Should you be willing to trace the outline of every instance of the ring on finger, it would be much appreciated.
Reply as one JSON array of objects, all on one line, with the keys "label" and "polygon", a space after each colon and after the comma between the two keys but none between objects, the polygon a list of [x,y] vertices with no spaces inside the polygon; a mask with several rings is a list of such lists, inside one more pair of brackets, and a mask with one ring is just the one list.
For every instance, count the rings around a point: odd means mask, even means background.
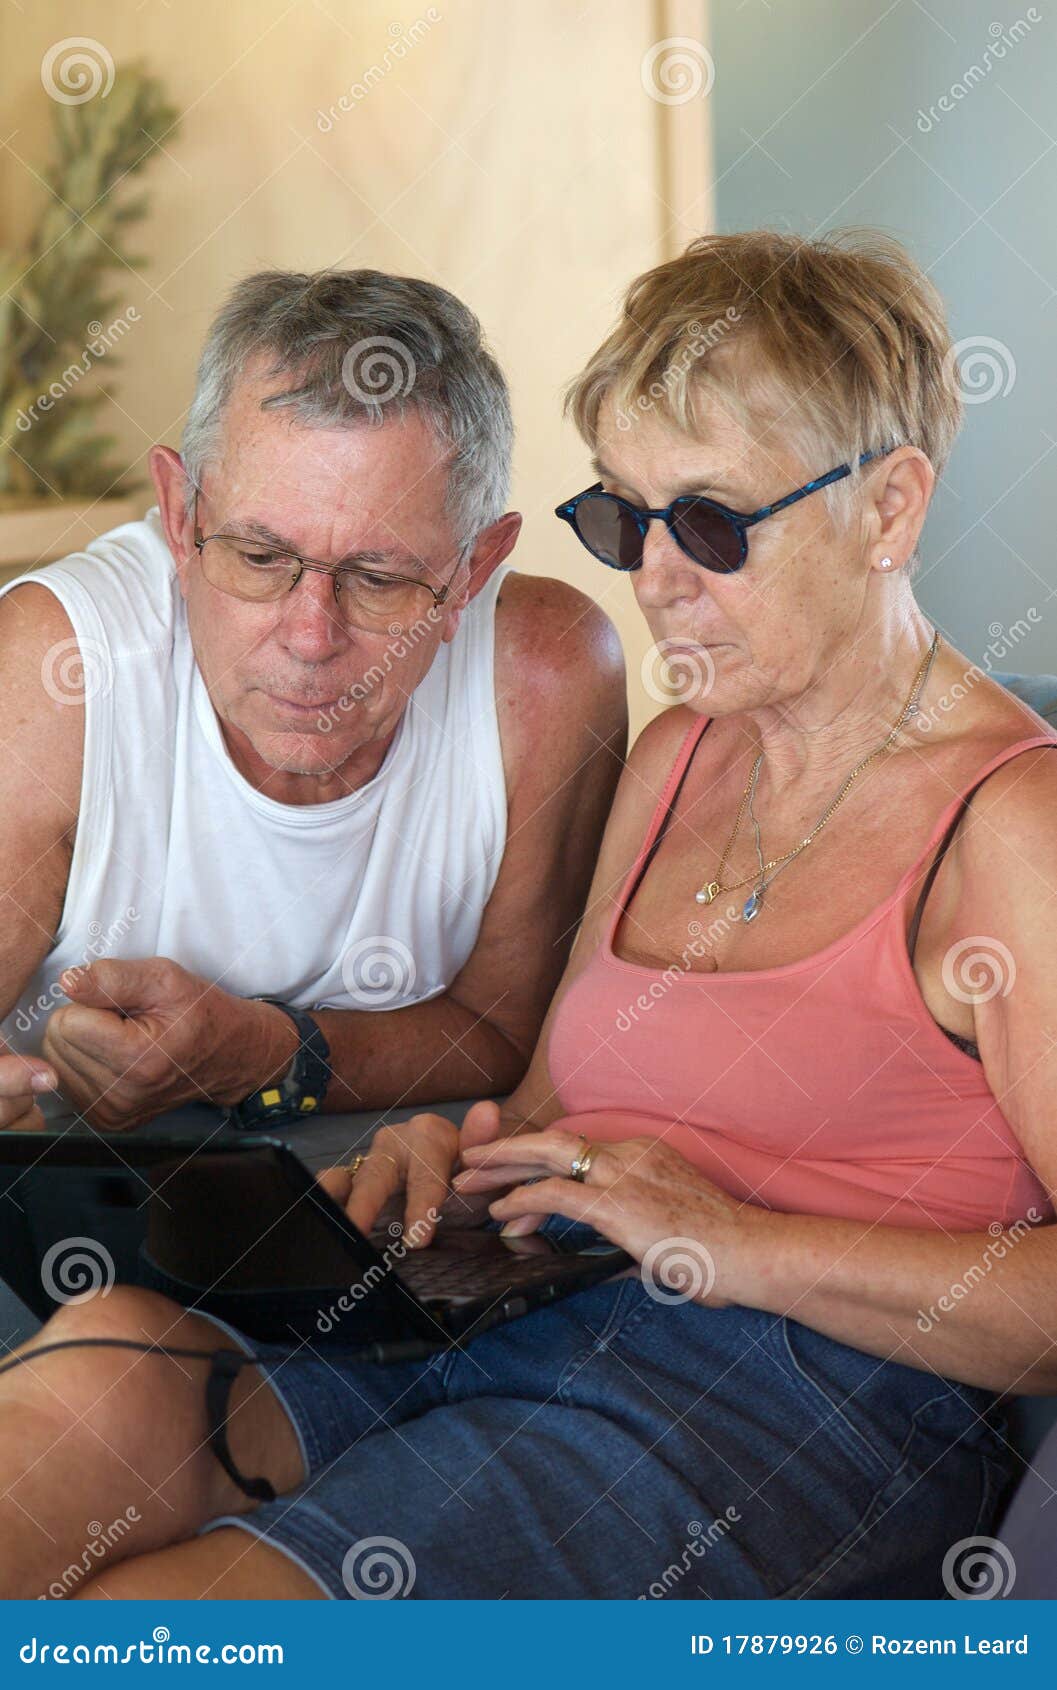
[{"label": "ring on finger", "polygon": [[596,1147],[590,1144],[586,1137],[581,1135],[580,1141],[581,1147],[573,1161],[569,1171],[569,1177],[579,1183],[584,1183],[591,1166],[595,1153]]}]

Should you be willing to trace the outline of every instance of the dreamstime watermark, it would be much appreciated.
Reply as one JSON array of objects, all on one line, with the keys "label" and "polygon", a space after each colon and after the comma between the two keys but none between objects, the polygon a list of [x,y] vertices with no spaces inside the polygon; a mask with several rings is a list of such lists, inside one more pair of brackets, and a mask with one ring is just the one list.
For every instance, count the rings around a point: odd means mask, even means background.
[{"label": "dreamstime watermark", "polygon": [[321,1310],[317,1316],[316,1325],[321,1334],[326,1335],[332,1332],[341,1315],[350,1313],[382,1284],[396,1263],[400,1262],[419,1240],[427,1237],[429,1226],[435,1226],[440,1217],[440,1211],[431,1207],[424,1219],[406,1227],[399,1221],[390,1222],[388,1229],[391,1241],[380,1253],[381,1259],[367,1268],[361,1278],[349,1286],[327,1310]]},{"label": "dreamstime watermark", "polygon": [[423,17],[416,18],[412,24],[406,27],[395,21],[389,24],[389,33],[392,38],[381,56],[381,62],[371,63],[330,108],[317,110],[316,125],[322,134],[330,133],[341,116],[355,109],[379,83],[385,79],[414,46],[418,44],[434,25],[441,20],[442,15],[437,8],[430,6]]},{"label": "dreamstime watermark", "polygon": [[691,1520],[686,1527],[688,1537],[679,1561],[668,1565],[658,1580],[652,1581],[645,1592],[639,1594],[638,1600],[661,1599],[692,1569],[693,1561],[700,1560],[714,1543],[724,1538],[734,1524],[740,1522],[742,1516],[733,1505],[729,1505],[707,1528],[698,1520]]},{"label": "dreamstime watermark", "polygon": [[991,1222],[988,1229],[991,1241],[985,1248],[979,1260],[973,1263],[960,1280],[954,1282],[946,1293],[927,1309],[919,1309],[916,1324],[923,1334],[929,1333],[944,1315],[954,1312],[958,1304],[966,1298],[977,1285],[991,1273],[994,1262],[1003,1260],[1014,1246],[1043,1219],[1038,1210],[1033,1207],[1028,1210],[1026,1217],[1016,1220],[1007,1227],[1000,1221]]},{"label": "dreamstime watermark", "polygon": [[942,1566],[942,1579],[949,1596],[955,1600],[987,1600],[1009,1597],[1017,1576],[1014,1558],[1008,1547],[992,1537],[978,1536],[959,1540],[947,1551]]},{"label": "dreamstime watermark", "polygon": [[132,1526],[140,1521],[141,1517],[135,1506],[130,1506],[106,1528],[98,1521],[91,1521],[86,1528],[88,1539],[79,1562],[73,1562],[64,1569],[58,1580],[53,1581],[38,1600],[61,1600],[86,1577],[93,1575],[98,1569],[97,1563],[105,1559],[107,1551],[128,1534]]},{"label": "dreamstime watermark", "polygon": [[254,1643],[212,1642],[195,1644],[173,1643],[168,1626],[155,1626],[150,1639],[119,1643],[106,1641],[76,1642],[41,1640],[34,1636],[19,1648],[19,1662],[29,1665],[69,1665],[172,1664],[256,1664],[285,1665],[284,1646],[277,1643]]},{"label": "dreamstime watermark", "polygon": [[946,952],[941,967],[941,977],[945,988],[951,997],[965,1005],[974,1006],[989,1002],[999,995],[1006,997],[1013,991],[1017,971],[1014,957],[1003,941],[985,935],[972,935],[954,943]]},{"label": "dreamstime watermark", "polygon": [[989,678],[995,661],[1009,656],[1011,652],[1043,619],[1037,607],[1029,607],[1026,613],[1027,619],[1019,618],[1008,628],[996,621],[989,624],[990,639],[984,653],[983,666],[974,663],[951,688],[926,710],[918,710],[912,724],[916,730],[928,732],[947,713],[968,696],[979,680]]},{"label": "dreamstime watermark", "polygon": [[417,977],[417,969],[413,953],[403,941],[390,935],[370,935],[362,938],[349,947],[342,959],[341,974],[348,995],[357,1006],[375,1009],[387,1007],[412,991]]},{"label": "dreamstime watermark", "polygon": [[640,668],[641,683],[648,696],[656,702],[668,705],[705,698],[711,690],[715,680],[715,663],[708,649],[703,647],[692,648],[673,638],[666,638],[652,645],[643,656]]},{"label": "dreamstime watermark", "polygon": [[142,321],[136,306],[129,306],[123,315],[112,320],[105,328],[95,319],[87,325],[88,338],[79,360],[70,363],[28,407],[20,409],[15,420],[16,427],[23,433],[28,432],[40,419],[40,415],[50,413],[54,406],[61,401],[124,336],[131,326]]},{"label": "dreamstime watermark", "polygon": [[964,337],[950,347],[943,361],[944,380],[963,405],[977,405],[1008,396],[1015,384],[1017,371],[1015,358],[1011,350],[1004,342],[986,335]]},{"label": "dreamstime watermark", "polygon": [[51,1245],[45,1253],[41,1266],[41,1283],[47,1295],[55,1302],[63,1305],[109,1294],[116,1280],[116,1265],[108,1249],[99,1241],[86,1237],[68,1237]]},{"label": "dreamstime watermark", "polygon": [[341,374],[343,383],[350,396],[364,404],[384,404],[407,396],[414,387],[417,371],[415,360],[408,347],[401,341],[391,336],[377,335],[364,338],[350,347],[343,357]]},{"label": "dreamstime watermark", "polygon": [[630,409],[620,406],[615,415],[616,426],[622,431],[630,430],[636,420],[651,411],[659,401],[670,398],[673,392],[685,383],[689,371],[694,362],[717,346],[741,319],[741,314],[735,306],[729,306],[724,313],[706,328],[696,321],[689,323],[687,331],[692,338],[670,362],[661,378],[655,378],[644,392],[637,396]]},{"label": "dreamstime watermark", "polygon": [[392,671],[395,664],[404,661],[422,639],[429,637],[443,620],[446,613],[443,608],[433,605],[427,613],[405,628],[391,623],[389,630],[389,642],[378,661],[336,701],[319,714],[316,724],[320,732],[329,733],[337,726],[340,718],[366,701]]},{"label": "dreamstime watermark", "polygon": [[692,37],[673,36],[654,43],[643,56],[640,67],[642,87],[650,98],[660,104],[669,106],[682,105],[694,99],[707,97],[714,85],[716,72],[714,59],[702,42]]},{"label": "dreamstime watermark", "polygon": [[[110,953],[115,944],[126,936],[130,927],[140,919],[140,912],[133,906],[128,906],[124,913],[114,918],[105,930],[100,922],[93,920],[88,923],[89,942],[85,949],[81,963],[70,967],[65,973],[78,975],[94,961]],[[14,1020],[15,1027],[22,1034],[28,1033],[42,1016],[47,1016],[56,1005],[68,996],[56,980],[28,1004],[20,1005]]]},{"label": "dreamstime watermark", "polygon": [[350,1596],[359,1600],[390,1600],[409,1596],[415,1582],[417,1569],[411,1550],[399,1540],[382,1536],[360,1539],[350,1547],[343,1559],[341,1573],[343,1583]]},{"label": "dreamstime watermark", "polygon": [[713,1289],[716,1279],[716,1267],[711,1253],[701,1241],[687,1237],[675,1236],[656,1241],[644,1253],[640,1266],[640,1275],[645,1290],[656,1302],[681,1303],[705,1299]]},{"label": "dreamstime watermark", "polygon": [[735,906],[730,905],[724,915],[717,917],[706,929],[700,921],[694,920],[687,925],[692,940],[682,949],[679,960],[668,965],[657,979],[651,981],[650,986],[618,1011],[615,1021],[616,1031],[623,1033],[629,1031],[639,1020],[665,998],[678,979],[692,972],[691,958],[703,958],[715,944],[730,931],[733,923],[741,918]]},{"label": "dreamstime watermark", "polygon": [[114,686],[115,670],[109,646],[89,636],[76,637],[68,637],[52,645],[45,654],[41,666],[41,680],[45,690],[55,703],[65,705],[87,705],[91,700],[107,696]]},{"label": "dreamstime watermark", "polygon": [[997,62],[1005,58],[1007,52],[1025,38],[1032,28],[1042,21],[1042,13],[1032,5],[1023,16],[1007,27],[995,20],[989,26],[990,41],[978,63],[973,63],[937,102],[927,109],[919,108],[916,121],[917,128],[923,134],[928,134],[938,125],[942,117],[955,111],[956,107],[977,86],[991,75]]},{"label": "dreamstime watermark", "polygon": [[47,95],[60,104],[80,105],[96,97],[106,98],[112,89],[115,77],[115,64],[109,50],[95,38],[68,37],[52,45],[43,56],[40,69],[41,83]]}]

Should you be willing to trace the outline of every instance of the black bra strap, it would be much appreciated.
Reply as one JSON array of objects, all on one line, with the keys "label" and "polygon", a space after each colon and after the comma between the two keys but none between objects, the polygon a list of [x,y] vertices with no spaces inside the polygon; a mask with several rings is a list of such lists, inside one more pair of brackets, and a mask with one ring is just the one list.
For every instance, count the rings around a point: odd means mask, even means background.
[{"label": "black bra strap", "polygon": [[[943,836],[920,892],[907,935],[908,956],[912,962],[925,903],[940,867],[972,798],[990,775],[984,775],[969,791],[962,800],[958,810]],[[1047,749],[1049,746],[1037,746],[1029,749]],[[998,773],[997,768],[989,773]],[[1057,740],[1052,742],[1057,745]]]},{"label": "black bra strap", "polygon": [[920,892],[907,935],[907,947],[909,959],[912,963],[925,903],[947,851],[968,807],[970,794],[963,799],[955,816],[943,836]]}]

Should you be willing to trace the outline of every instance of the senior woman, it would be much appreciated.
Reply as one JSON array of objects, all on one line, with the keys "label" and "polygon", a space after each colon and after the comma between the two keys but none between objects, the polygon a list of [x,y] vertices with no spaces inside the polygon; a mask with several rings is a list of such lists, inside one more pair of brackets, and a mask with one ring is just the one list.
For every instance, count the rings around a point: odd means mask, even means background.
[{"label": "senior woman", "polygon": [[[626,573],[680,699],[642,734],[618,790],[585,919],[527,1079],[505,1107],[477,1104],[460,1133],[435,1115],[381,1130],[358,1177],[328,1176],[362,1227],[406,1187],[405,1218],[424,1239],[434,1204],[448,1217],[604,1235],[633,1254],[638,1268],[488,1333],[437,1361],[372,1372],[330,1353],[263,1363],[303,1435],[303,1484],[273,1504],[211,1522],[197,1539],[103,1575],[101,1594],[353,1596],[388,1589],[421,1597],[931,1597],[954,1591],[964,1553],[985,1555],[1010,1472],[998,1398],[1057,1389],[1057,1242],[1050,1199],[1057,1167],[1054,1036],[1057,1014],[1057,738],[940,637],[916,603],[911,580],[929,500],[960,420],[949,340],[938,295],[901,248],[880,239],[817,242],[756,232],[705,239],[632,285],[622,319],[572,388],[572,411],[594,454],[598,483],[558,509],[600,564]],[[375,1589],[357,1584],[373,1554]]]}]

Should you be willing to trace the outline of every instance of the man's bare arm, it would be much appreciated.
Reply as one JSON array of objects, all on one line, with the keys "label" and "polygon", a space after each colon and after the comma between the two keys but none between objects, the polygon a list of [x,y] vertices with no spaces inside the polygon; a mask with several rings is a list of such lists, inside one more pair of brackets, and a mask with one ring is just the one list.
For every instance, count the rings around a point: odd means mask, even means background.
[{"label": "man's bare arm", "polygon": [[[53,945],[64,902],[79,804],[84,730],[84,702],[46,678],[58,674],[57,652],[68,661],[73,632],[68,616],[53,593],[31,582],[0,599],[0,1017],[9,1014],[25,985]],[[36,1128],[43,1124],[33,1099],[33,1075],[48,1076],[48,1063],[0,1054],[0,1127]]]},{"label": "man's bare arm", "polygon": [[319,1017],[331,1047],[335,1076],[327,1107],[349,1109],[499,1094],[512,1089],[523,1077],[581,916],[626,748],[626,689],[620,643],[607,617],[593,601],[564,583],[514,575],[503,584],[496,615],[496,687],[508,796],[508,828],[505,855],[472,956],[445,993],[421,1005],[392,1012],[323,1011]]}]

